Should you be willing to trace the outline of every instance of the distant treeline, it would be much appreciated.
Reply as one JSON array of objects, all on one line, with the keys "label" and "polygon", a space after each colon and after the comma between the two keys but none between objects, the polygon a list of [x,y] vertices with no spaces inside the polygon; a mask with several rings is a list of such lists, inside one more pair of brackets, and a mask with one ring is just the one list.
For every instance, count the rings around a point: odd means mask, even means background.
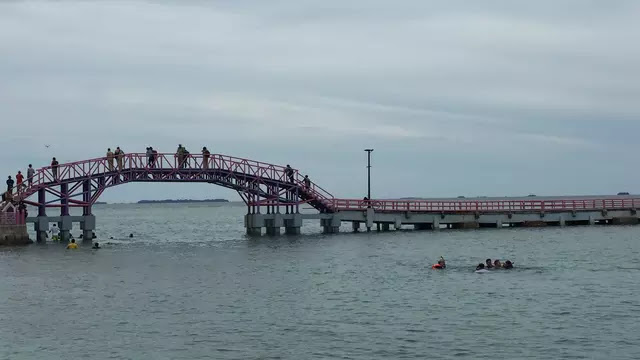
[{"label": "distant treeline", "polygon": [[229,202],[228,200],[224,199],[206,199],[202,200],[186,199],[168,199],[164,200],[141,200],[137,202],[138,204],[159,203],[198,203],[213,202],[224,203]]}]

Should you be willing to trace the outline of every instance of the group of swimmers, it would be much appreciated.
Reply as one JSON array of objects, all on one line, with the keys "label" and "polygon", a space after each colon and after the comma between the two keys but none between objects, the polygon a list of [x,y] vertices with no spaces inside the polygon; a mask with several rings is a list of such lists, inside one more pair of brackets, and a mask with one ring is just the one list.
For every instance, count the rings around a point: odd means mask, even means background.
[{"label": "group of swimmers", "polygon": [[476,268],[476,272],[487,272],[491,269],[513,269],[513,264],[510,260],[506,260],[504,264],[503,264],[497,259],[493,261],[493,264],[491,259],[486,259],[485,263],[479,263],[477,267]]},{"label": "group of swimmers", "polygon": [[[489,269],[513,269],[513,264],[510,260],[506,260],[504,264],[499,260],[492,261],[491,259],[486,259],[485,263],[480,263],[476,268],[476,272],[488,272]],[[442,270],[446,268],[446,262],[442,255],[437,263],[432,265],[432,269]]]},{"label": "group of swimmers", "polygon": [[[75,240],[76,239],[71,239],[70,243],[66,246],[66,249],[78,249],[78,246]],[[101,249],[101,248],[98,242],[95,242],[92,247],[92,249]]]}]

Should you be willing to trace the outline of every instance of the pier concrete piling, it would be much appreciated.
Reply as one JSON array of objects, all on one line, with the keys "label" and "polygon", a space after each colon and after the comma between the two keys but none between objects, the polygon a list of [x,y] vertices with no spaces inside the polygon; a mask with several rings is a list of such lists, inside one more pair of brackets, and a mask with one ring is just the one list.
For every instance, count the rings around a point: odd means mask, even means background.
[{"label": "pier concrete piling", "polygon": [[301,215],[299,214],[294,214],[292,218],[286,219],[284,220],[285,232],[286,234],[291,235],[298,235],[301,233],[302,219]]},{"label": "pier concrete piling", "polygon": [[37,243],[43,243],[47,241],[47,233],[49,230],[49,221],[47,216],[38,216],[35,218],[36,220],[34,223],[34,230],[36,233],[36,239]]},{"label": "pier concrete piling", "polygon": [[442,227],[449,229],[475,229],[481,227],[486,228],[521,227],[563,226],[605,224],[633,224],[640,223],[640,214],[634,214],[628,209],[613,210],[609,209],[605,215],[599,210],[557,211],[546,211],[544,217],[540,217],[541,212],[537,210],[516,212],[510,211],[489,213],[439,212],[391,212],[375,211],[372,207],[363,210],[343,211],[332,213],[298,214],[294,213],[246,214],[245,223],[247,234],[252,235],[261,235],[261,228],[266,228],[268,234],[275,235],[280,233],[280,227],[284,227],[287,234],[298,234],[304,220],[318,219],[323,233],[329,234],[338,233],[342,222],[350,222],[352,231],[359,231],[363,226],[369,230],[374,227],[382,232],[389,231],[392,225],[396,230],[401,229],[403,225],[412,225],[415,230],[438,230]]},{"label": "pier concrete piling", "polygon": [[73,225],[70,215],[60,216],[60,221],[58,222],[58,226],[60,230],[60,241],[62,242],[66,242],[70,241],[72,227]]},{"label": "pier concrete piling", "polygon": [[92,243],[93,239],[93,233],[96,227],[95,228],[96,223],[96,219],[94,215],[85,215],[84,217],[83,215],[83,220],[80,225],[81,230],[82,228],[83,234],[83,243]]}]

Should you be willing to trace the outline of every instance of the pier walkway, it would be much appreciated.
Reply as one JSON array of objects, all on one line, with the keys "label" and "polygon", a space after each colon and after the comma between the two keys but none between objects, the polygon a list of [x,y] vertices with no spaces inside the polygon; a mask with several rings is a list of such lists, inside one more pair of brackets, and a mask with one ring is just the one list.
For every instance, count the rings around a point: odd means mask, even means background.
[{"label": "pier walkway", "polygon": [[[31,183],[13,191],[13,202],[28,204],[37,207],[37,215],[25,219],[20,212],[14,215],[17,224],[24,221],[34,224],[38,242],[45,241],[50,222],[58,223],[63,240],[67,240],[73,223],[79,223],[85,239],[89,241],[97,223],[91,208],[107,188],[133,182],[185,182],[208,183],[236,190],[247,206],[245,224],[248,234],[279,234],[283,227],[288,234],[299,234],[303,220],[318,219],[325,233],[337,232],[343,222],[351,222],[353,230],[366,229],[388,230],[410,226],[419,229],[461,228],[595,224],[635,224],[640,221],[636,210],[640,204],[640,198],[627,196],[621,197],[574,199],[566,198],[548,199],[464,200],[362,200],[337,198],[313,182],[305,183],[304,178],[297,169],[214,153],[206,158],[199,154],[190,155],[183,162],[174,154],[158,154],[152,162],[145,153],[125,154],[120,161],[104,157],[40,168],[36,171]],[[82,208],[82,216],[71,216],[69,210],[73,207]],[[309,206],[317,211],[313,213],[301,213],[301,206]]]}]

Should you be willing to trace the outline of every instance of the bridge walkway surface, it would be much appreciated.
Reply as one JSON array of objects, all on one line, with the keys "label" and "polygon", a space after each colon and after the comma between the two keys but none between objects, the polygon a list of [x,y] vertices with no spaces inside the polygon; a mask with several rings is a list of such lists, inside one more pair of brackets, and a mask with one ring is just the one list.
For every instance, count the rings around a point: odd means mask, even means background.
[{"label": "bridge walkway surface", "polygon": [[[538,199],[414,200],[362,200],[337,198],[313,182],[307,182],[297,169],[214,153],[207,157],[197,154],[181,159],[174,154],[156,154],[152,160],[145,153],[131,153],[118,158],[98,158],[44,167],[37,170],[31,181],[21,188],[14,188],[11,200],[0,203],[0,210],[8,204],[26,204],[38,207],[37,216],[25,217],[19,205],[13,214],[3,214],[0,219],[6,223],[20,224],[25,222],[34,223],[38,241],[44,241],[51,221],[59,224],[63,240],[68,239],[73,222],[80,223],[85,239],[90,240],[96,221],[91,208],[107,188],[134,182],[181,182],[208,183],[235,190],[247,205],[245,224],[248,235],[262,234],[264,228],[267,234],[276,235],[284,228],[287,234],[299,234],[303,220],[318,219],[325,233],[337,232],[343,222],[350,222],[355,232],[363,225],[368,229],[389,230],[392,225],[397,230],[408,224],[418,229],[461,228],[595,224],[634,224],[639,222],[636,210],[640,202],[640,198],[629,196],[575,199],[569,198]],[[69,210],[73,207],[83,208],[82,216],[70,216]],[[315,213],[300,212],[302,206],[311,207]],[[58,214],[49,217],[47,210],[53,208],[59,210]]]}]

